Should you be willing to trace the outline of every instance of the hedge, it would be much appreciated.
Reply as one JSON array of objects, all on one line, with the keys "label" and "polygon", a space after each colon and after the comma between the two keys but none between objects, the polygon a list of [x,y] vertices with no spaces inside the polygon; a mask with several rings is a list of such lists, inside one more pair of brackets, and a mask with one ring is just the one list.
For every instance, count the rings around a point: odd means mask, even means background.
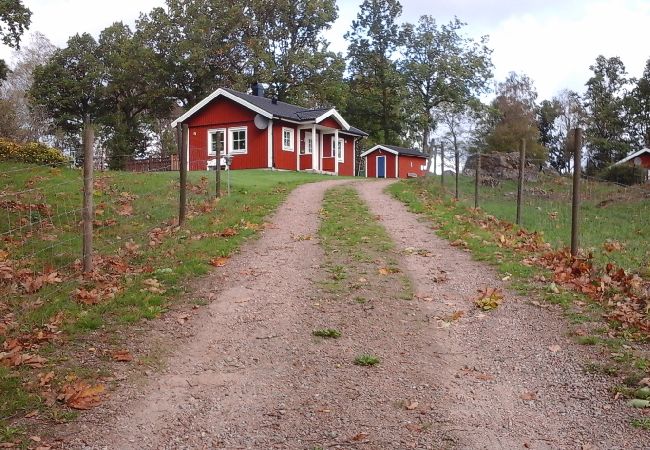
[{"label": "hedge", "polygon": [[58,166],[70,163],[69,160],[59,149],[49,147],[41,143],[34,142],[23,144],[18,143],[4,139],[0,139],[0,161],[10,161],[28,163],[40,165]]},{"label": "hedge", "polygon": [[617,183],[629,186],[642,183],[646,180],[647,169],[643,169],[639,167],[631,165],[617,165],[607,168],[601,175],[601,177],[608,181]]}]

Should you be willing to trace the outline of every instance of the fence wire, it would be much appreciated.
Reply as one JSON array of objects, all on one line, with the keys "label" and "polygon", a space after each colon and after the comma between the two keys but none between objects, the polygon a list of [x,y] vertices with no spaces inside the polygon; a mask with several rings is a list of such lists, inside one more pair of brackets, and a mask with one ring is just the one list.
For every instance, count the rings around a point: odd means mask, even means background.
[{"label": "fence wire", "polygon": [[[94,208],[93,215],[94,273],[82,274],[82,221],[83,175],[81,170],[9,163],[2,163],[0,174],[0,295],[13,306],[30,303],[42,304],[64,301],[74,295],[80,286],[90,288],[105,282],[107,274],[116,277],[132,275],[135,266],[142,270],[138,249],[158,246],[166,236],[174,233],[178,223],[179,201],[179,172],[160,164],[136,164],[138,172],[96,171],[94,178]],[[215,196],[214,172],[198,171],[189,174],[187,189],[188,211],[190,217],[208,211]],[[11,321],[12,317],[4,317],[0,313],[0,324]],[[207,167],[208,159],[195,164]],[[156,169],[143,172],[143,167]]]},{"label": "fence wire", "polygon": [[[628,186],[611,182],[597,177],[583,175],[580,183],[579,245],[583,254],[591,254],[599,263],[611,262],[623,268],[637,272],[650,271],[650,228],[647,221],[650,216],[650,183]],[[571,242],[572,202],[572,174],[561,175],[547,168],[538,169],[545,166],[545,161],[527,157],[528,168],[524,174],[521,226],[526,229],[543,233],[545,240],[555,248],[569,247]],[[498,218],[512,222],[516,222],[518,179],[514,170],[507,179],[492,176],[483,167],[480,174],[479,193],[479,205],[482,210]],[[459,180],[459,201],[469,207],[474,207],[475,185],[474,169],[463,174],[463,164]],[[444,176],[444,192],[447,197],[455,197],[455,174],[450,171]],[[453,171],[453,159],[448,156],[444,166]],[[436,175],[434,183],[441,183],[441,177]]]}]

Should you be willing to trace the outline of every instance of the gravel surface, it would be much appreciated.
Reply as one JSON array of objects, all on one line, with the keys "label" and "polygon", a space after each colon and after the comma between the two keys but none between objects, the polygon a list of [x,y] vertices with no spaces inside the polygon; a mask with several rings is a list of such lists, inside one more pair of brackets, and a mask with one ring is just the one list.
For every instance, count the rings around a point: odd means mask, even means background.
[{"label": "gravel surface", "polygon": [[[647,448],[641,431],[631,429],[622,402],[612,400],[606,380],[584,373],[581,367],[592,350],[572,344],[560,314],[548,308],[537,307],[507,291],[503,305],[493,312],[481,314],[472,304],[478,288],[502,286],[494,271],[434,235],[431,227],[406,210],[402,204],[383,193],[386,182],[355,183],[361,195],[396,242],[401,268],[412,278],[417,295],[414,301],[397,300],[400,287],[395,283],[374,283],[369,273],[368,304],[361,305],[348,298],[356,293],[330,300],[321,289],[324,254],[316,239],[305,238],[318,234],[320,204],[327,188],[350,182],[335,180],[298,187],[278,210],[260,239],[249,243],[226,264],[201,281],[195,296],[211,299],[211,303],[182,326],[187,331],[177,340],[164,370],[140,384],[119,387],[104,406],[87,414],[67,430],[65,448],[90,449],[310,449],[314,448],[415,449],[461,448],[466,449],[561,448],[584,449]],[[343,331],[342,338],[330,343],[311,337],[312,329],[331,326]],[[367,351],[382,357],[380,366],[365,369],[350,364],[356,355]],[[462,310],[465,316],[455,321],[439,320]]]},{"label": "gravel surface", "polygon": [[575,344],[567,335],[568,328],[558,309],[539,307],[505,289],[504,304],[492,312],[483,313],[472,305],[478,289],[488,287],[504,288],[497,274],[483,263],[473,261],[469,253],[454,247],[434,234],[429,224],[408,212],[404,205],[383,192],[387,183],[358,184],[361,195],[402,250],[417,248],[431,253],[432,257],[422,257],[416,252],[404,252],[403,261],[415,284],[416,297],[433,300],[422,302],[433,317],[447,317],[457,311],[465,311],[462,318],[438,330],[435,341],[444,347],[442,372],[435,375],[444,393],[437,407],[448,422],[441,429],[453,431],[461,448],[617,449],[650,448],[648,433],[630,427],[630,409],[625,406],[623,400],[614,401],[610,392],[611,380],[585,373],[584,364],[600,357],[593,349]]}]

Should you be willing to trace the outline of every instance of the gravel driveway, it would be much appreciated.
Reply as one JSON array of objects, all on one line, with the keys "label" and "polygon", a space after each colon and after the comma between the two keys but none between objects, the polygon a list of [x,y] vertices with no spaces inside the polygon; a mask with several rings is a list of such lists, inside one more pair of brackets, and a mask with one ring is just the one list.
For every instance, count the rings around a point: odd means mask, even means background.
[{"label": "gravel driveway", "polygon": [[[84,418],[66,448],[105,449],[314,449],[326,442],[327,448],[347,448],[576,449],[645,448],[641,431],[630,429],[625,411],[612,397],[605,380],[583,372],[588,350],[571,343],[561,315],[507,292],[504,304],[494,312],[482,314],[471,305],[479,287],[501,287],[498,276],[489,268],[435,236],[431,228],[383,192],[386,182],[355,182],[359,193],[395,241],[400,265],[415,283],[416,300],[375,302],[373,308],[364,308],[363,327],[352,303],[319,305],[323,251],[314,237],[318,233],[320,204],[327,189],[350,181],[335,180],[298,187],[276,213],[260,239],[247,244],[238,255],[201,282],[196,294],[213,300],[200,317],[189,322],[191,337],[178,341],[164,371],[143,386],[117,389],[109,404]],[[349,337],[331,346],[319,345],[310,334],[314,327],[332,322],[345,329]],[[384,358],[375,372],[350,365],[350,356],[369,346]],[[463,310],[463,317],[450,323],[439,319]],[[395,402],[407,400],[406,408]]]}]

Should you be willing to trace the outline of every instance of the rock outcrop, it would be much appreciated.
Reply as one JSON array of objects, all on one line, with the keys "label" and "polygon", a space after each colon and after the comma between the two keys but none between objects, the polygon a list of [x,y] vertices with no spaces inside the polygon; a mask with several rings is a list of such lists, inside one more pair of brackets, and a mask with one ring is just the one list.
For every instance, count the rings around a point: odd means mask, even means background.
[{"label": "rock outcrop", "polygon": [[[519,152],[513,152],[511,153],[493,153],[481,155],[481,175],[485,177],[490,177],[499,180],[514,180],[518,179],[519,165]],[[528,181],[537,181],[539,176],[540,170],[540,166],[530,163],[526,163],[524,170],[524,178]],[[463,175],[471,176],[475,175],[477,155],[472,153],[467,159],[463,171]]]}]

